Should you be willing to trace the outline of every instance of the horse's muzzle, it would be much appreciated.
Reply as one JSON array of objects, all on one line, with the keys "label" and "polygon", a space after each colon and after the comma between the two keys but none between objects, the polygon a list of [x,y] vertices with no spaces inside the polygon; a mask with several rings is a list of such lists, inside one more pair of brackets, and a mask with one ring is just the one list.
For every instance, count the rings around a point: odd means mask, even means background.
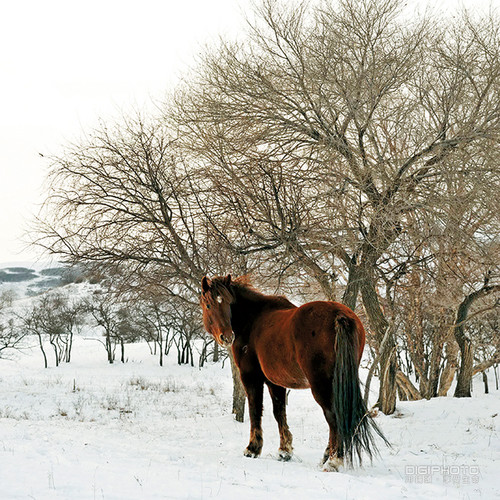
[{"label": "horse's muzzle", "polygon": [[222,334],[221,334],[219,338],[220,342],[219,342],[223,347],[227,348],[231,347],[234,341],[235,335],[234,337],[234,332],[231,332],[230,336],[229,336]]}]

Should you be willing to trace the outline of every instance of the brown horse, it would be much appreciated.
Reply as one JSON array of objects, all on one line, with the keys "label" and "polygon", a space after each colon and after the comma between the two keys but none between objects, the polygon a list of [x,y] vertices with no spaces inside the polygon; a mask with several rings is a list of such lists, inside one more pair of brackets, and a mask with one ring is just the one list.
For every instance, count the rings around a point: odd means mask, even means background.
[{"label": "brown horse", "polygon": [[279,427],[280,441],[279,455],[282,460],[289,460],[292,455],[292,435],[287,425],[285,404],[286,388],[302,389],[310,388],[315,399],[322,408],[330,429],[329,440],[323,459],[325,470],[338,470],[344,459],[351,465],[356,455],[360,462],[363,449],[371,458],[376,448],[373,441],[372,429],[387,442],[369,415],[361,395],[358,368],[365,342],[365,333],[362,323],[352,310],[340,303],[316,301],[297,307],[284,297],[264,295],[251,287],[243,277],[233,280],[228,277],[203,278],[201,300],[204,326],[220,345],[231,348],[248,397],[251,426],[250,441],[244,453],[248,457],[259,457],[263,444],[261,423],[263,406],[263,385],[267,384],[273,404],[273,412]]}]

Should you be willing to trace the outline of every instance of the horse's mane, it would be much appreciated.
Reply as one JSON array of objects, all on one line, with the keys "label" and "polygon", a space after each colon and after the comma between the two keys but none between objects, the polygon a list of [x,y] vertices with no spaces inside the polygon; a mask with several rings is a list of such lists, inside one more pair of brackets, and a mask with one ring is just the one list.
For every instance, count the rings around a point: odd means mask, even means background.
[{"label": "horse's mane", "polygon": [[[237,299],[258,303],[265,303],[269,305],[281,308],[293,308],[295,307],[286,297],[278,295],[266,295],[254,288],[249,275],[244,275],[239,277],[232,279],[230,286],[230,291],[235,297]],[[217,277],[212,280],[212,286],[214,286],[216,290],[220,288],[226,288],[223,282],[224,278],[220,277]]]}]

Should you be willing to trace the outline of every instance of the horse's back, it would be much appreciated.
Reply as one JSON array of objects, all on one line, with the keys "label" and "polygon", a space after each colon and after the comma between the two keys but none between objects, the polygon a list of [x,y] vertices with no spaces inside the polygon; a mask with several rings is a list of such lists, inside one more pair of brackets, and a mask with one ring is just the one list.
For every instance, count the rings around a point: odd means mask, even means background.
[{"label": "horse's back", "polygon": [[333,338],[336,333],[336,321],[341,317],[346,318],[352,322],[364,344],[365,331],[359,317],[347,306],[338,302],[330,301],[313,301],[305,304],[299,307],[294,311],[293,320],[293,326],[298,339],[298,337],[309,334],[314,337],[312,334],[313,329],[317,334],[317,330]]},{"label": "horse's back", "polygon": [[359,317],[348,307],[338,302],[330,301],[315,301],[303,305],[296,310],[293,319],[293,329],[295,341],[298,349],[304,350],[312,356],[319,351],[320,352],[329,353],[329,362],[334,362],[334,354],[333,347],[335,343],[337,335],[342,334],[336,326],[340,318],[346,318],[351,328],[357,331],[355,333],[357,339],[360,359],[365,343],[365,331]]},{"label": "horse's back", "polygon": [[311,385],[317,385],[318,381],[330,380],[337,357],[336,347],[339,335],[348,335],[349,342],[353,341],[358,352],[358,363],[361,357],[365,341],[365,333],[361,322],[355,313],[346,306],[340,303],[331,301],[318,301],[305,304],[297,309],[293,317],[292,326],[296,358],[299,365]]},{"label": "horse's back", "polygon": [[[297,308],[271,311],[263,317],[255,334],[255,348],[263,371],[267,378],[277,385],[294,388],[307,388],[313,372],[330,371],[335,359],[334,345],[337,333],[336,322],[340,317],[348,319],[357,331],[360,351],[360,358],[364,345],[365,336],[363,327],[359,319],[352,310],[340,303],[327,301],[315,301],[303,305]],[[324,370],[319,369],[324,366]]]}]

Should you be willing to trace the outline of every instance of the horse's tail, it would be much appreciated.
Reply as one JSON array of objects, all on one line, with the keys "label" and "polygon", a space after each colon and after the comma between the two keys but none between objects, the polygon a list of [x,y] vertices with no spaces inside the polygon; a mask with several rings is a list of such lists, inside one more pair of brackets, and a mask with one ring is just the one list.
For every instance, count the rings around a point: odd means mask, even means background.
[{"label": "horse's tail", "polygon": [[335,344],[335,351],[336,357],[333,374],[333,382],[332,409],[336,419],[339,456],[343,456],[348,464],[352,464],[356,456],[361,465],[363,450],[367,453],[371,460],[378,450],[374,440],[373,431],[381,437],[385,443],[389,444],[369,413],[362,397],[358,372],[359,334],[354,320],[340,313],[335,320],[336,331]]}]

